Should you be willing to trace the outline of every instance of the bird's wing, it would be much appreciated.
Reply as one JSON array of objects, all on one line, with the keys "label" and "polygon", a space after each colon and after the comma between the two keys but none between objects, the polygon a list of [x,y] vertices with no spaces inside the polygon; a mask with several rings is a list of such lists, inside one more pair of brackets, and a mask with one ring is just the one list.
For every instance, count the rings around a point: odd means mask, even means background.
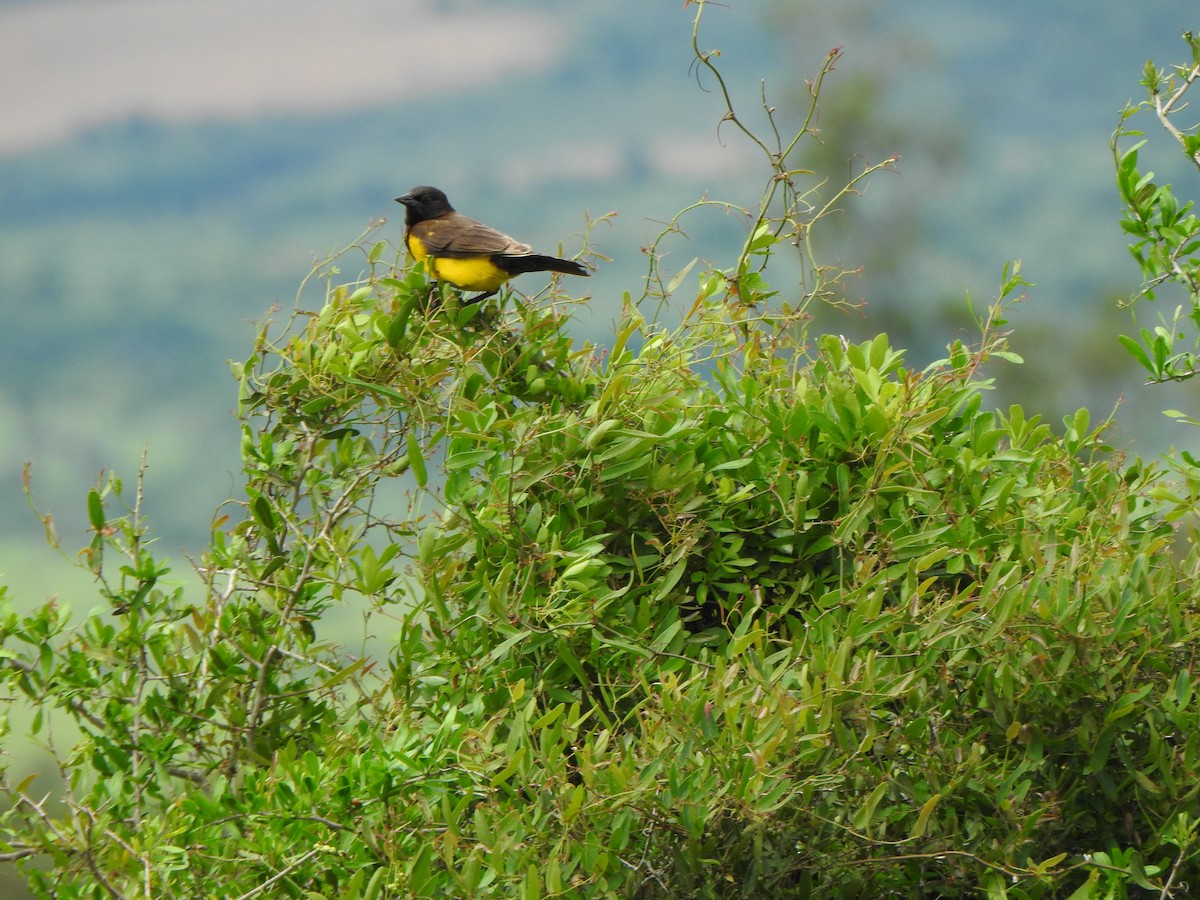
[{"label": "bird's wing", "polygon": [[531,253],[532,248],[482,223],[457,213],[447,215],[424,221],[414,225],[412,231],[421,241],[429,255],[448,258],[463,258],[494,255],[509,256],[523,256]]}]

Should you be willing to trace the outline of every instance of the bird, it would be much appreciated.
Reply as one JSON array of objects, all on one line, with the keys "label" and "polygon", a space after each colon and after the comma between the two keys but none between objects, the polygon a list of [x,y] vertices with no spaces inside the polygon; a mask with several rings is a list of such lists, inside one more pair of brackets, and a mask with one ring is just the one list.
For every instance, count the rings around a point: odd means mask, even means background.
[{"label": "bird", "polygon": [[534,254],[531,247],[493,228],[459,213],[452,207],[443,191],[432,186],[419,186],[394,199],[405,207],[405,244],[414,258],[425,265],[434,278],[463,290],[482,292],[466,302],[476,303],[496,294],[502,285],[514,276],[532,272],[548,271],[587,277],[591,273],[578,262],[546,255]]}]

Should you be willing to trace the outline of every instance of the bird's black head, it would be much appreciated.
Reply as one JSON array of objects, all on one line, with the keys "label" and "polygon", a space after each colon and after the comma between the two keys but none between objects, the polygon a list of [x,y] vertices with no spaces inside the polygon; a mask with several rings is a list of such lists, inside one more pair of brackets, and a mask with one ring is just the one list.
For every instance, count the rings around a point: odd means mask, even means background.
[{"label": "bird's black head", "polygon": [[406,224],[410,226],[419,222],[439,216],[454,211],[444,192],[434,187],[428,186],[413,187],[408,193],[394,199],[406,207]]}]

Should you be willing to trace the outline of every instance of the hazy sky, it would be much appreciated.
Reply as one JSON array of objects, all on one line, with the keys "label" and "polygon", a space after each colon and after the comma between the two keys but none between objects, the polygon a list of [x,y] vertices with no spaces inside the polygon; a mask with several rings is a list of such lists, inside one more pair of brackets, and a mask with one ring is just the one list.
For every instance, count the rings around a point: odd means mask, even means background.
[{"label": "hazy sky", "polygon": [[[40,0],[36,3],[0,7],[0,119],[0,153],[31,149],[67,138],[85,128],[134,115],[172,119],[251,116],[265,113],[321,111],[451,90],[550,64],[566,49],[568,30],[552,17],[504,7],[474,6],[469,13],[424,0],[258,0]],[[453,66],[437,64],[451,34],[456,42]]]}]

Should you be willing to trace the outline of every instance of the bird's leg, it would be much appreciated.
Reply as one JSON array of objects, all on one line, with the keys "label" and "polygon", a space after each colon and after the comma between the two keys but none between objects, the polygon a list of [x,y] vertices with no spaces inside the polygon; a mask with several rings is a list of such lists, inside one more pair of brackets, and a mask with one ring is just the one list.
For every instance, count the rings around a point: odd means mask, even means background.
[{"label": "bird's leg", "polygon": [[465,297],[463,301],[464,305],[472,305],[480,302],[498,293],[498,288],[489,292],[479,294],[468,299]]}]

